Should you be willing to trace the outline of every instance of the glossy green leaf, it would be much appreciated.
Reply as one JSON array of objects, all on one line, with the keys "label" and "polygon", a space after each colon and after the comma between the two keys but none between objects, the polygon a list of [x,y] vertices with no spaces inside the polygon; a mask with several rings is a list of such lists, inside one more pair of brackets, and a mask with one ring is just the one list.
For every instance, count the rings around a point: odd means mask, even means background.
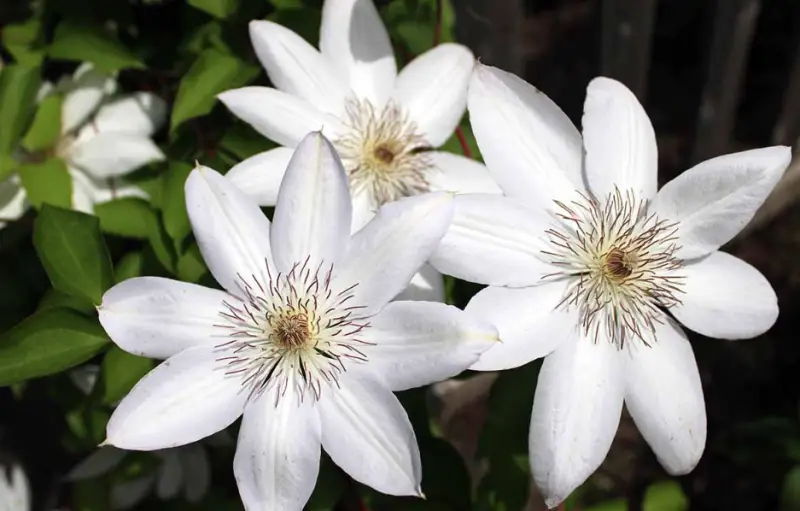
[{"label": "glossy green leaf", "polygon": [[9,155],[0,154],[0,181],[4,181],[6,179],[12,174],[17,171],[20,164],[19,161]]},{"label": "glossy green leaf", "polygon": [[110,258],[101,233],[98,219],[94,216],[45,204],[39,214],[34,226],[33,239],[37,253],[54,287],[73,296],[89,298],[94,304],[100,304],[103,294],[113,282],[113,274]]},{"label": "glossy green leaf", "polygon": [[57,373],[84,362],[92,357],[107,344],[109,340],[99,323],[75,311],[64,308],[54,308],[39,312],[28,318],[0,338],[0,385],[6,385],[31,378]]},{"label": "glossy green leaf", "polygon": [[243,160],[262,152],[269,150],[278,146],[246,124],[241,122],[237,122],[231,126],[219,142],[219,146],[231,153],[239,159]]},{"label": "glossy green leaf", "polygon": [[0,128],[0,154],[11,155],[16,147],[20,137],[24,133],[32,114],[37,91],[41,81],[39,67],[16,64],[5,65],[0,73]]},{"label": "glossy green leaf", "polygon": [[69,308],[85,314],[92,314],[95,308],[93,303],[85,298],[73,296],[60,291],[54,288],[52,288],[47,291],[38,304],[37,311],[56,308]]},{"label": "glossy green leaf", "polygon": [[217,18],[226,18],[233,14],[237,9],[239,5],[239,0],[188,0],[189,5],[201,10]]},{"label": "glossy green leaf", "polygon": [[208,272],[208,270],[198,246],[196,243],[192,243],[186,251],[179,257],[177,268],[177,276],[181,281],[196,283]]},{"label": "glossy green leaf", "polygon": [[109,404],[117,402],[125,396],[141,378],[155,366],[152,359],[137,356],[127,353],[114,345],[105,355],[101,368],[103,388],[103,402]]},{"label": "glossy green leaf", "polygon": [[139,239],[148,239],[157,220],[156,214],[147,201],[137,198],[122,198],[96,205],[94,209],[95,215],[99,218],[101,229],[105,232],[120,236]]},{"label": "glossy green leaf", "polygon": [[62,97],[58,94],[50,94],[43,99],[36,111],[33,122],[22,140],[22,144],[25,149],[32,152],[53,146],[57,143],[61,133],[61,117]]},{"label": "glossy green leaf", "polygon": [[143,252],[139,251],[127,253],[121,260],[117,262],[114,269],[115,283],[121,282],[130,278],[141,276],[145,262],[145,258]]},{"label": "glossy green leaf", "polygon": [[0,38],[2,41],[3,45],[14,58],[16,62],[27,65],[39,65],[44,57],[44,50],[42,46],[41,22],[37,18],[32,18],[24,22],[6,25],[0,33]]},{"label": "glossy green leaf", "polygon": [[185,204],[185,193],[184,188],[186,180],[193,168],[192,166],[181,162],[173,162],[166,172],[163,183],[162,208],[165,230],[178,246],[191,231],[191,226]]},{"label": "glossy green leaf", "polygon": [[22,186],[26,192],[28,200],[36,209],[41,208],[44,203],[67,208],[71,206],[72,186],[72,180],[63,161],[58,158],[53,158],[41,163],[31,163],[20,165],[18,172]]},{"label": "glossy green leaf", "polygon": [[50,58],[93,63],[100,69],[111,72],[127,68],[141,68],[145,66],[138,57],[121,43],[114,35],[91,26],[78,24],[67,20],[57,26],[49,52]]},{"label": "glossy green leaf", "polygon": [[175,249],[161,221],[156,221],[151,230],[148,238],[153,254],[161,265],[168,271],[173,274],[175,273],[177,256]]}]

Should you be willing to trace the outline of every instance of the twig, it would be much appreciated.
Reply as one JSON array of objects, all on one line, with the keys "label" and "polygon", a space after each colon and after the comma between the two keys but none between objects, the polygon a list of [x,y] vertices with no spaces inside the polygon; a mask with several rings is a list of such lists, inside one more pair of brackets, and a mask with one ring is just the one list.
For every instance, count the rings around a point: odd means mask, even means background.
[{"label": "twig", "polygon": [[456,134],[463,151],[464,155],[468,158],[472,158],[471,150],[470,149],[461,127],[459,125],[456,129]]}]

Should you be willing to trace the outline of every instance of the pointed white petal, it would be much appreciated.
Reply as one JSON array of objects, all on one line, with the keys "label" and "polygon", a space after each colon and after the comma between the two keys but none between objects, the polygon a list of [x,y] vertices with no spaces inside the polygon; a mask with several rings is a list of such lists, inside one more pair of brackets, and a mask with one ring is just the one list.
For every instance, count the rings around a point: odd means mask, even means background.
[{"label": "pointed white petal", "polygon": [[453,199],[448,193],[436,192],[406,198],[384,205],[370,223],[352,237],[349,252],[334,277],[345,287],[357,284],[353,291],[352,304],[365,307],[358,313],[366,316],[376,312],[403,290],[433,252],[450,224],[453,212]]},{"label": "pointed white petal", "polygon": [[474,56],[466,46],[450,43],[445,43],[431,49],[415,58],[404,67],[397,77],[393,99],[405,108],[411,120],[415,122],[431,146],[436,147],[440,146],[452,135],[465,112],[469,79],[475,64]]},{"label": "pointed white petal", "polygon": [[382,493],[393,495],[418,495],[421,481],[421,467],[419,453],[414,432],[405,411],[395,396],[386,388],[384,383],[360,371],[349,371],[340,378],[341,388],[332,389],[319,401],[322,424],[322,445],[333,461],[355,480],[367,485]]},{"label": "pointed white petal", "polygon": [[437,169],[426,176],[430,184],[432,190],[447,191],[460,194],[471,193],[501,194],[502,192],[485,165],[472,159],[451,153],[438,151],[432,151],[426,154]]},{"label": "pointed white petal", "polygon": [[333,70],[329,63],[320,53],[301,37],[289,29],[270,21],[260,20],[250,22],[249,27],[250,36],[256,54],[276,88],[305,100],[321,111],[338,115],[344,111],[344,102],[348,91],[342,76]]},{"label": "pointed white petal", "polygon": [[129,450],[154,450],[180,446],[197,441],[221,430],[233,423],[242,413],[249,393],[242,388],[240,377],[226,375],[225,366],[216,360],[218,356],[211,347],[200,346],[181,351],[161,364],[145,376],[118,405],[107,425],[107,444]]},{"label": "pointed white petal", "polygon": [[299,398],[290,391],[278,400],[270,393],[264,394],[248,406],[244,414],[234,461],[234,472],[241,497],[247,511],[271,510],[302,511],[315,486],[319,468],[321,435],[319,414],[313,403],[307,400],[298,405]]},{"label": "pointed white petal", "polygon": [[490,285],[518,287],[539,284],[543,275],[554,273],[554,268],[540,258],[545,245],[545,231],[550,226],[546,211],[527,207],[518,201],[501,195],[479,194],[464,194],[455,197],[455,212],[452,224],[431,259],[431,264],[441,272],[467,281]]},{"label": "pointed white petal", "polygon": [[781,178],[791,159],[791,148],[784,146],[775,146],[725,155],[705,161],[684,172],[661,189],[655,198],[651,208],[661,219],[679,222],[679,241],[682,246],[676,255],[685,259],[700,257],[714,251],[731,239],[747,224]]},{"label": "pointed white petal", "polygon": [[445,295],[444,280],[442,274],[428,264],[424,264],[421,268],[412,278],[407,288],[395,297],[395,300],[411,301],[424,301],[445,302]]},{"label": "pointed white petal", "polygon": [[146,92],[137,92],[127,96],[110,102],[102,106],[92,121],[93,126],[100,132],[112,132],[136,134],[148,137],[152,136],[165,122],[167,113],[167,106],[164,100],[154,94]]},{"label": "pointed white petal", "polygon": [[444,380],[462,372],[478,360],[479,355],[498,342],[497,329],[491,324],[472,317],[454,306],[431,302],[394,301],[390,303],[378,314],[370,318],[370,327],[363,331],[363,340],[375,344],[363,349],[369,360],[369,369],[382,377],[392,391],[400,391]]},{"label": "pointed white petal", "polygon": [[[136,134],[108,132],[110,133],[99,133],[95,136],[83,137],[72,145],[67,159],[70,165],[77,167],[95,177],[104,178],[124,175],[149,163],[163,160],[165,156],[158,146],[148,137]],[[85,129],[94,129],[91,125]]]},{"label": "pointed white petal", "polygon": [[363,190],[355,192],[352,196],[353,210],[353,222],[351,228],[351,234],[360,231],[368,222],[374,218],[378,208],[374,205],[370,194],[369,194]]},{"label": "pointed white petal", "polygon": [[101,304],[98,308],[99,320],[112,340],[123,349],[135,355],[164,359],[190,347],[224,342],[219,339],[226,337],[226,331],[213,325],[220,323],[220,314],[224,309],[223,302],[236,300],[226,293],[196,285],[158,277],[141,277],[127,280],[116,285],[105,293]]},{"label": "pointed white petal", "polygon": [[263,284],[269,280],[267,266],[272,260],[270,245],[270,222],[256,204],[214,170],[200,166],[192,171],[185,184],[187,211],[201,252],[210,271],[217,281],[229,292],[238,296],[242,295],[242,278],[251,283],[254,278]]},{"label": "pointed white petal", "polygon": [[548,506],[552,508],[562,502],[597,469],[607,455],[619,423],[623,401],[623,366],[616,347],[606,338],[594,339],[581,337],[570,340],[546,357],[540,371],[535,393],[529,439],[530,459],[534,481],[542,493]]},{"label": "pointed white petal", "polygon": [[665,318],[665,324],[656,325],[656,341],[649,347],[635,343],[630,343],[630,351],[621,353],[625,361],[625,398],[626,406],[638,428],[666,470],[673,475],[686,474],[695,467],[703,452],[706,438],[706,417],[702,386],[692,348],[682,331]]},{"label": "pointed white petal", "polygon": [[682,303],[669,309],[680,322],[690,329],[707,336],[728,339],[741,339],[755,337],[767,331],[775,322],[779,312],[776,294],[770,284],[758,270],[742,260],[722,252],[713,252],[709,256],[687,265],[679,271],[684,277],[683,292],[679,297]]},{"label": "pointed white petal", "polygon": [[337,118],[324,112],[305,100],[282,91],[266,87],[251,86],[227,91],[218,95],[218,99],[237,117],[251,126],[257,131],[272,141],[287,147],[295,147],[300,140],[311,131],[320,130],[329,137],[342,130]]},{"label": "pointed white petal", "polygon": [[72,180],[72,205],[75,210],[90,214],[93,213],[94,204],[97,202],[95,197],[99,189],[98,183],[103,181],[90,178],[86,173],[73,167],[68,167],[68,171]]},{"label": "pointed white petal", "polygon": [[392,90],[396,75],[396,65],[393,51],[388,33],[372,0],[328,0],[323,3],[320,33],[320,50],[322,55],[335,69],[339,75],[347,79],[350,87],[357,96],[366,98],[380,105],[386,101]]},{"label": "pointed white petal", "polygon": [[170,449],[161,452],[162,463],[157,472],[156,487],[156,493],[160,500],[168,500],[174,498],[180,490],[183,479],[182,469],[178,455],[175,449]]},{"label": "pointed white petal", "polygon": [[102,101],[116,86],[115,80],[111,77],[90,67],[82,67],[75,74],[72,80],[68,82],[63,98],[61,116],[61,133],[65,134],[72,131],[88,120],[90,116],[100,105]]},{"label": "pointed white petal", "polygon": [[488,287],[477,293],[470,301],[465,309],[466,313],[495,325],[498,329],[500,341],[487,350],[471,368],[473,370],[486,371],[503,370],[521,366],[550,353],[564,343],[576,338],[579,320],[576,314],[557,307],[564,297],[566,290],[563,283],[556,281],[533,287],[521,288]]},{"label": "pointed white petal", "polygon": [[241,162],[233,167],[225,174],[226,178],[260,206],[274,206],[277,202],[278,191],[282,180],[294,151],[287,147],[279,147],[255,155]]},{"label": "pointed white petal", "polygon": [[18,178],[10,178],[0,182],[0,220],[0,229],[5,225],[5,220],[16,220],[23,216],[29,205],[26,199],[26,192],[19,184]]},{"label": "pointed white petal", "polygon": [[494,178],[507,195],[538,204],[550,203],[553,199],[569,195],[575,188],[582,189],[582,141],[578,131],[563,111],[545,95],[518,77],[493,67],[477,64],[470,81],[468,95],[468,106],[471,125],[483,158]]},{"label": "pointed white petal", "polygon": [[208,490],[210,483],[210,462],[204,448],[199,444],[195,443],[180,448],[179,455],[183,472],[184,484],[184,493],[186,500],[190,503],[196,504],[200,502]]},{"label": "pointed white petal", "polygon": [[623,190],[632,189],[637,197],[648,199],[655,196],[657,188],[657,172],[658,156],[655,135],[650,119],[634,94],[619,81],[603,77],[592,79],[588,87],[582,118],[586,173],[590,191],[600,200],[615,192],[615,187]]},{"label": "pointed white petal", "polygon": [[322,264],[326,266],[337,263],[346,251],[350,236],[352,206],[347,177],[334,147],[320,132],[312,132],[305,137],[296,148],[281,184],[274,215],[271,241],[276,268],[280,272],[288,272],[296,264],[308,264],[310,268],[315,268]]},{"label": "pointed white petal", "polygon": [[67,480],[74,481],[92,479],[108,472],[117,465],[124,457],[126,453],[125,451],[112,446],[104,446],[99,448],[75,466],[67,475]]}]

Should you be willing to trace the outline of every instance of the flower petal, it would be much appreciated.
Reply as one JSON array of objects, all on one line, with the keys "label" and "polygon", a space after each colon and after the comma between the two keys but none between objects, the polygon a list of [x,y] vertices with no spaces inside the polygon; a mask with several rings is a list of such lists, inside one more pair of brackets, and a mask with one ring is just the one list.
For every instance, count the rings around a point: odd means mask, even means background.
[{"label": "flower petal", "polygon": [[637,197],[649,199],[656,195],[658,155],[654,130],[647,114],[634,94],[619,81],[603,77],[592,79],[587,89],[582,121],[584,146],[586,153],[585,161],[586,175],[590,191],[599,199],[604,199],[617,188],[623,190],[632,189]]},{"label": "flower petal", "polygon": [[182,467],[184,482],[184,494],[187,501],[194,504],[199,503],[208,490],[210,483],[210,463],[207,455],[203,447],[198,444],[191,444],[181,448],[179,455]]},{"label": "flower petal", "polygon": [[243,390],[240,378],[227,375],[223,364],[217,361],[212,347],[200,346],[184,350],[171,357],[141,379],[126,397],[121,401],[108,422],[106,444],[129,450],[153,450],[179,446],[194,442],[226,428],[242,414],[249,393]]},{"label": "flower petal", "polygon": [[437,170],[430,173],[426,176],[430,184],[432,190],[447,191],[460,194],[469,193],[480,193],[503,194],[501,190],[488,170],[486,166],[472,159],[451,153],[438,151],[432,151],[426,153]]},{"label": "flower petal", "polygon": [[274,215],[271,240],[276,268],[281,272],[287,272],[296,264],[303,264],[307,261],[311,269],[323,264],[327,266],[337,263],[345,252],[349,241],[352,215],[352,206],[347,177],[334,147],[320,132],[312,132],[305,137],[296,148],[281,184]]},{"label": "flower petal", "polygon": [[469,79],[475,65],[475,58],[469,49],[462,45],[451,43],[444,43],[429,50],[415,58],[404,67],[397,77],[393,99],[405,108],[411,120],[415,122],[431,146],[437,147],[443,144],[453,133],[465,112]]},{"label": "flower petal", "polygon": [[499,195],[479,194],[464,194],[455,197],[455,212],[451,226],[431,259],[431,264],[441,272],[467,281],[490,285],[515,287],[528,286],[540,283],[542,277],[555,271],[549,264],[540,259],[541,250],[545,248],[544,234],[549,224],[544,212],[538,212],[511,198]]},{"label": "flower petal", "polygon": [[123,281],[106,292],[98,309],[99,319],[104,328],[114,342],[123,349],[135,355],[162,359],[167,358],[187,348],[204,344],[209,345],[225,335],[215,324],[219,323],[224,301],[232,299],[227,293],[197,285],[158,277],[140,277]]},{"label": "flower petal", "polygon": [[183,477],[182,468],[176,450],[165,450],[160,452],[162,460],[162,463],[157,472],[156,489],[156,493],[159,499],[164,500],[168,500],[173,498],[179,493]]},{"label": "flower petal", "polygon": [[345,287],[355,284],[352,303],[365,308],[359,312],[365,316],[375,313],[402,291],[430,256],[446,231],[451,221],[453,212],[453,199],[448,193],[435,192],[402,199],[384,205],[367,225],[352,237],[349,251],[335,277]]},{"label": "flower petal", "polygon": [[384,383],[360,371],[349,371],[340,378],[341,388],[331,389],[329,394],[319,401],[322,424],[322,445],[333,461],[354,479],[382,493],[399,496],[420,494],[421,472],[420,456],[413,429],[404,409],[392,392],[386,388]]},{"label": "flower petal", "polygon": [[264,394],[248,406],[244,414],[234,461],[234,470],[240,494],[246,510],[272,510],[301,511],[308,500],[315,486],[319,469],[321,435],[318,411],[309,400],[298,404],[298,398],[290,392],[276,401],[272,395]]},{"label": "flower petal", "polygon": [[714,252],[705,258],[687,265],[679,271],[685,276],[683,288],[684,293],[679,296],[682,303],[669,309],[680,322],[689,328],[704,335],[717,338],[732,339],[752,338],[766,332],[775,322],[779,312],[776,294],[770,284],[758,270],[742,260],[722,252]]},{"label": "flower petal", "polygon": [[243,278],[249,280],[253,277],[263,284],[269,280],[267,266],[272,260],[270,245],[270,222],[256,204],[214,170],[200,166],[192,171],[186,182],[186,202],[189,218],[201,252],[210,271],[217,281],[232,294],[242,296]]},{"label": "flower petal", "polygon": [[442,274],[428,264],[424,264],[421,268],[412,278],[407,288],[395,297],[396,301],[424,301],[445,302],[445,295],[444,280]]},{"label": "flower petal", "polygon": [[250,36],[256,54],[276,88],[305,100],[321,111],[337,115],[344,112],[344,102],[348,91],[341,76],[332,69],[328,61],[314,48],[299,35],[287,28],[273,22],[264,20],[254,20],[249,23]]},{"label": "flower petal", "polygon": [[482,354],[480,358],[470,369],[481,371],[503,370],[518,367],[549,354],[563,343],[575,337],[579,320],[574,312],[565,311],[557,307],[562,301],[566,292],[564,283],[556,281],[533,287],[520,288],[488,287],[478,292],[470,301],[465,309],[468,314],[495,325],[499,332],[500,342],[495,344]]},{"label": "flower petal", "polygon": [[116,89],[116,82],[113,77],[94,69],[89,65],[82,65],[76,71],[71,80],[68,81],[64,93],[61,110],[61,133],[66,134],[77,128],[87,120],[94,111],[98,108],[105,97]]},{"label": "flower petal", "polygon": [[678,235],[682,246],[676,255],[685,259],[700,257],[714,251],[731,239],[747,224],[781,178],[791,159],[791,148],[784,146],[774,146],[720,156],[703,162],[684,172],[661,189],[652,204],[651,210],[665,220],[679,221]]},{"label": "flower petal", "polygon": [[23,216],[29,205],[26,199],[26,194],[25,189],[20,186],[18,178],[13,177],[0,182],[0,220],[0,228],[5,226],[7,220],[16,220]]},{"label": "flower petal", "polygon": [[340,123],[334,116],[324,113],[309,102],[285,92],[267,87],[249,86],[220,93],[217,97],[233,114],[270,140],[287,147],[295,147],[303,137],[312,131],[321,130],[328,136],[332,136],[331,131],[341,130]]},{"label": "flower petal", "polygon": [[378,314],[370,318],[370,326],[363,331],[362,339],[375,345],[363,348],[369,360],[368,368],[381,377],[394,392],[422,386],[456,376],[478,360],[479,355],[498,342],[497,329],[489,323],[477,320],[456,307],[440,303],[412,301],[395,301],[390,303]]},{"label": "flower petal", "polygon": [[232,183],[251,199],[261,206],[274,206],[277,202],[278,191],[282,180],[294,151],[287,147],[279,147],[255,155],[234,166],[225,174],[225,178]]},{"label": "flower petal", "polygon": [[[148,137],[136,134],[108,132],[89,137],[83,136],[72,145],[67,160],[70,165],[77,167],[95,177],[104,178],[124,175],[149,163],[163,160],[165,156],[158,146]],[[86,126],[90,131],[95,129],[91,126]]]},{"label": "flower petal", "polygon": [[112,132],[136,134],[148,137],[152,136],[165,122],[167,114],[167,106],[165,101],[160,97],[148,92],[137,92],[127,96],[113,101],[101,107],[91,123],[100,132]]},{"label": "flower petal", "polygon": [[391,93],[397,72],[394,55],[389,36],[376,8],[371,0],[328,0],[323,3],[320,33],[320,50],[323,57],[334,66],[340,76],[347,78],[351,89],[360,97],[364,97],[378,104],[383,104]]},{"label": "flower petal", "polygon": [[530,430],[530,459],[534,481],[543,494],[547,506],[551,508],[562,502],[597,469],[608,453],[619,423],[623,401],[623,367],[616,347],[606,338],[594,339],[577,336],[546,357],[540,371],[536,388]]},{"label": "flower petal", "polygon": [[471,125],[483,158],[494,178],[507,195],[535,204],[549,204],[553,199],[568,195],[575,189],[583,189],[582,168],[583,149],[580,133],[561,109],[544,94],[515,75],[490,66],[477,64],[469,85],[468,103]]},{"label": "flower petal", "polygon": [[625,373],[625,398],[626,406],[638,428],[666,470],[673,475],[686,474],[695,467],[703,452],[706,438],[706,418],[703,391],[695,358],[690,344],[678,326],[665,319],[665,323],[656,325],[656,342],[649,347],[634,343],[630,345],[631,352],[622,354],[626,360]]}]

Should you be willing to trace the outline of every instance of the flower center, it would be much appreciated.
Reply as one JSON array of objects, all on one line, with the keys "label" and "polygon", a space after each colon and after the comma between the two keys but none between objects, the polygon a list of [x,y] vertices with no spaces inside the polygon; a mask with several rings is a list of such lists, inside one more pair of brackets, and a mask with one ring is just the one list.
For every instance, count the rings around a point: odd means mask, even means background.
[{"label": "flower center", "polygon": [[353,193],[366,192],[369,196],[373,206],[379,206],[406,196],[420,194],[429,191],[428,173],[436,170],[425,151],[429,144],[416,125],[399,106],[391,102],[378,111],[368,100],[351,98],[346,105],[345,133],[334,142],[350,181]]},{"label": "flower center", "polygon": [[546,231],[550,245],[543,253],[547,259],[562,270],[544,277],[567,279],[567,292],[558,307],[577,309],[585,333],[597,339],[602,334],[621,349],[630,339],[639,339],[647,346],[654,340],[655,325],[664,321],[664,309],[680,303],[679,295],[683,292],[683,277],[679,271],[684,261],[674,256],[678,248],[676,235],[678,223],[664,221],[648,212],[648,201],[636,199],[631,191],[624,193],[617,190],[600,202],[586,197],[566,204],[556,200],[558,227]]},{"label": "flower center", "polygon": [[267,267],[268,281],[260,282],[256,277],[240,278],[245,299],[224,302],[224,309],[220,313],[223,320],[217,327],[224,329],[227,340],[216,347],[220,354],[218,361],[222,363],[228,375],[239,378],[252,397],[271,390],[278,400],[292,387],[301,399],[308,394],[319,400],[324,385],[338,386],[338,378],[350,363],[365,363],[368,356],[361,350],[371,344],[361,339],[361,332],[370,326],[357,312],[365,307],[351,304],[356,284],[340,289],[333,280],[334,270],[332,265],[324,271],[321,263],[316,269],[310,268],[308,257],[305,262],[296,264],[286,273],[273,276]]}]

